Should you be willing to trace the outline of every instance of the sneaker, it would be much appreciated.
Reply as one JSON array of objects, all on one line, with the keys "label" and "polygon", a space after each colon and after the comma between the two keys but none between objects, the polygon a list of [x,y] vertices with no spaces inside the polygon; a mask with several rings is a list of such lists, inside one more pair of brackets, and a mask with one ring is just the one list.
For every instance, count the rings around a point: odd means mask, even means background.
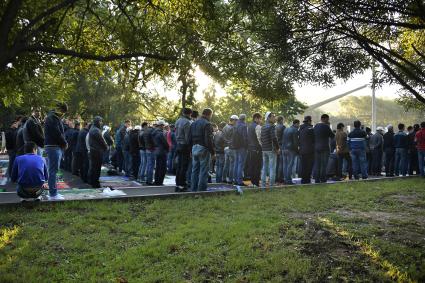
[{"label": "sneaker", "polygon": [[58,193],[57,195],[53,196],[53,197],[49,195],[48,198],[49,201],[58,201],[65,200],[65,198],[63,197],[64,196]]}]

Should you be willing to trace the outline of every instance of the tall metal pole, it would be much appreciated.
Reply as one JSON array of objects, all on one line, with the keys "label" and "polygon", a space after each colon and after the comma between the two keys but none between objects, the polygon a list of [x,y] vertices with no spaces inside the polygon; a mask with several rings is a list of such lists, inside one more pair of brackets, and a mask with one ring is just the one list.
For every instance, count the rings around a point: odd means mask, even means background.
[{"label": "tall metal pole", "polygon": [[375,94],[376,84],[376,73],[375,64],[373,64],[372,71],[372,126],[372,132],[376,132],[376,98]]}]

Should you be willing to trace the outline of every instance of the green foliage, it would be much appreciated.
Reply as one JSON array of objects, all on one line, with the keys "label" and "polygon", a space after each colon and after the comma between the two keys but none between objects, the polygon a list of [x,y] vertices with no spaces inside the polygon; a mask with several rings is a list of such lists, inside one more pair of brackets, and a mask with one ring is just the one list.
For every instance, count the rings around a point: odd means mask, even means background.
[{"label": "green foliage", "polygon": [[[424,280],[424,240],[422,236],[425,232],[422,222],[425,208],[423,200],[425,196],[422,179],[417,178],[401,180],[324,185],[277,189],[270,192],[250,191],[241,196],[233,195],[199,198],[185,197],[176,199],[88,202],[72,202],[39,206],[29,212],[27,208],[0,208],[0,282],[31,282],[35,281],[68,282],[78,281],[93,282],[176,282],[187,281],[200,282],[207,281],[246,282],[345,281],[362,282],[366,281],[383,282],[394,280],[380,263],[385,260],[413,280],[420,282]],[[365,254],[358,246],[358,242],[367,244],[380,253],[381,257],[377,259]],[[339,231],[346,231],[354,238],[348,239],[321,222],[323,218],[331,220]]]}]

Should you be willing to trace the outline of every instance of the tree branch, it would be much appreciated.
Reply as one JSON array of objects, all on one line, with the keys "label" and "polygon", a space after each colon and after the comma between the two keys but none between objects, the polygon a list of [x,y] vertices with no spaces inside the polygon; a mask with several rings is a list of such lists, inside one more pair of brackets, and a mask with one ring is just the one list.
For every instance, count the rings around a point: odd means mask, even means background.
[{"label": "tree branch", "polygon": [[10,31],[12,27],[15,22],[17,15],[18,12],[22,4],[22,0],[9,0],[9,2],[6,7],[2,16],[0,23],[0,53],[1,53],[5,52],[8,44],[9,34]]},{"label": "tree branch", "polygon": [[158,54],[154,54],[142,52],[134,52],[119,54],[99,55],[90,53],[80,52],[63,48],[47,47],[39,45],[34,45],[28,46],[23,51],[32,52],[40,52],[50,54],[67,56],[96,61],[107,62],[121,59],[141,57],[149,58],[158,60],[169,61],[173,61],[178,59],[173,56],[165,56]]}]

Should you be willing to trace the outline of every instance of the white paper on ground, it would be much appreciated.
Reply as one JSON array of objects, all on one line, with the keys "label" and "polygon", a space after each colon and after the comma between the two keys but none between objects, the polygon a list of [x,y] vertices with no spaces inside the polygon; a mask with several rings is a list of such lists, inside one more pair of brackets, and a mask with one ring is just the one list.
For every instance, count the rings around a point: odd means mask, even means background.
[{"label": "white paper on ground", "polygon": [[127,194],[120,190],[111,190],[110,188],[106,188],[104,189],[103,190],[102,195],[110,197],[113,196],[123,196]]}]

